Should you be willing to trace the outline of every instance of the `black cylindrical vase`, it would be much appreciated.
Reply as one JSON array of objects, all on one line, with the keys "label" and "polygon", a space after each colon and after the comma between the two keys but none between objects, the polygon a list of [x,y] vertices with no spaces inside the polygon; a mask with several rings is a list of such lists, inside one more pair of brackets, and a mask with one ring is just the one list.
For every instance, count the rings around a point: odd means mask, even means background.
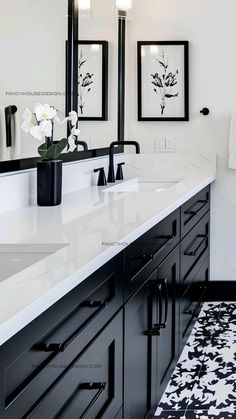
[{"label": "black cylindrical vase", "polygon": [[47,160],[42,160],[37,163],[37,200],[38,206],[56,206],[61,204],[62,194],[62,160],[55,160],[51,161]]}]

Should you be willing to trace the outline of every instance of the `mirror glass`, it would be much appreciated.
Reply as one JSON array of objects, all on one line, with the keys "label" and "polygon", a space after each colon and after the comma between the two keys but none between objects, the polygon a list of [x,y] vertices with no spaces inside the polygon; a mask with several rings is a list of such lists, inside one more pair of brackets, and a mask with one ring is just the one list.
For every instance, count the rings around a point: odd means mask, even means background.
[{"label": "mirror glass", "polygon": [[[22,116],[27,107],[33,110],[36,103],[48,103],[57,109],[61,118],[65,116],[65,81],[66,77],[65,58],[65,42],[67,38],[67,0],[42,0],[34,2],[30,0],[10,0],[1,3],[0,27],[0,54],[1,58],[0,79],[0,160],[4,160],[34,157],[38,156],[37,149],[42,142],[25,133],[21,130]],[[6,147],[6,131],[4,110],[9,105],[16,105],[17,113],[12,116],[12,147]],[[55,139],[63,138],[66,134],[66,126],[55,125]]]},{"label": "mirror glass", "polygon": [[[108,41],[108,74],[107,87],[108,94],[107,97],[107,117],[105,121],[97,120],[99,121],[81,120],[80,122],[81,138],[88,142],[90,149],[106,147],[113,141],[117,140],[117,110],[118,58],[118,21],[114,15],[114,0],[93,0],[91,3],[92,7],[91,14],[84,10],[80,10],[79,25],[79,39],[86,41],[93,41],[92,44],[79,46],[79,67],[80,81],[85,79],[86,74],[92,75],[91,79],[92,83],[88,86],[87,90],[82,88],[85,97],[84,114],[90,110],[92,115],[99,113],[96,104],[101,103],[94,95],[95,90],[98,95],[102,95],[101,89],[100,68],[101,45],[95,43],[98,41]],[[81,83],[78,84],[78,96],[81,90]],[[81,104],[79,95],[78,105]],[[80,2],[86,5],[87,1]],[[78,109],[80,117],[81,115],[80,109]]]},{"label": "mirror glass", "polygon": [[[61,120],[65,118],[66,70],[66,48],[68,17],[68,0],[42,0],[38,1],[26,0],[9,0],[1,3],[0,26],[0,53],[1,57],[0,80],[0,161],[30,158],[38,156],[37,148],[42,142],[23,132],[21,128],[23,120],[22,116],[26,108],[33,110],[36,103],[48,103],[58,109],[58,115]],[[112,140],[116,139],[117,89],[117,22],[113,15],[113,0],[93,0],[91,13],[85,13],[81,10],[79,21],[79,36],[81,40],[107,41],[109,53],[108,64],[108,95],[107,120],[85,120],[79,121],[80,134],[78,139],[88,142],[89,149],[107,147]],[[17,112],[11,116],[11,146],[9,146],[9,138],[6,131],[6,115],[5,110],[9,105],[17,107]],[[59,140],[67,135],[67,125],[55,124],[54,140]],[[92,48],[99,54],[96,44]],[[99,112],[98,104],[93,108]],[[78,150],[82,152],[82,147],[78,146]],[[95,87],[96,74],[93,79]]]}]

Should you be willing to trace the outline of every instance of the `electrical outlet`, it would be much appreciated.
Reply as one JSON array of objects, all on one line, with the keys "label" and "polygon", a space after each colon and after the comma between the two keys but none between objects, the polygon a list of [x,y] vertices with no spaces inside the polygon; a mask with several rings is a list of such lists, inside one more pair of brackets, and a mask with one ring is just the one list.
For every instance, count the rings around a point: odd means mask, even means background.
[{"label": "electrical outlet", "polygon": [[155,138],[156,150],[156,152],[164,151],[165,149],[165,138]]},{"label": "electrical outlet", "polygon": [[171,138],[167,137],[165,139],[165,147],[166,151],[175,151],[175,140]]}]

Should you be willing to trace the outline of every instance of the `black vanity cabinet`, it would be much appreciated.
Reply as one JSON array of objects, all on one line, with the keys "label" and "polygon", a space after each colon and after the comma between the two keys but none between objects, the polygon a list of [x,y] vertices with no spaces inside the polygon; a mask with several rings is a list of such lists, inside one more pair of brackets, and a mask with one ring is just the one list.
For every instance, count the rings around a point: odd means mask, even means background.
[{"label": "black vanity cabinet", "polygon": [[210,206],[210,188],[207,187],[139,238],[93,274],[0,347],[0,419],[61,419],[143,419],[154,412],[177,361],[181,350],[189,335],[201,307],[209,278]]},{"label": "black vanity cabinet", "polygon": [[176,299],[177,287],[179,279],[179,250],[178,248],[172,252],[144,282],[142,286],[125,306],[124,313],[124,419],[142,419],[146,417],[147,413],[153,409],[159,400],[173,369],[178,351],[178,307],[176,304]]}]

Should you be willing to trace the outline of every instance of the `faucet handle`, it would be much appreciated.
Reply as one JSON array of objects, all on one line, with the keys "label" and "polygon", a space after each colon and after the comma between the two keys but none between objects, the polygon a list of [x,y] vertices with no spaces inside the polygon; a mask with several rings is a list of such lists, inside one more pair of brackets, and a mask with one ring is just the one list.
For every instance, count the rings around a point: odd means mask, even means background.
[{"label": "faucet handle", "polygon": [[122,180],[124,179],[123,175],[123,171],[122,166],[125,165],[125,162],[121,162],[123,163],[118,163],[117,166],[116,180]]},{"label": "faucet handle", "polygon": [[94,168],[94,173],[100,172],[99,173],[98,179],[97,186],[106,186],[107,184],[107,183],[104,167],[99,168],[95,169]]}]

